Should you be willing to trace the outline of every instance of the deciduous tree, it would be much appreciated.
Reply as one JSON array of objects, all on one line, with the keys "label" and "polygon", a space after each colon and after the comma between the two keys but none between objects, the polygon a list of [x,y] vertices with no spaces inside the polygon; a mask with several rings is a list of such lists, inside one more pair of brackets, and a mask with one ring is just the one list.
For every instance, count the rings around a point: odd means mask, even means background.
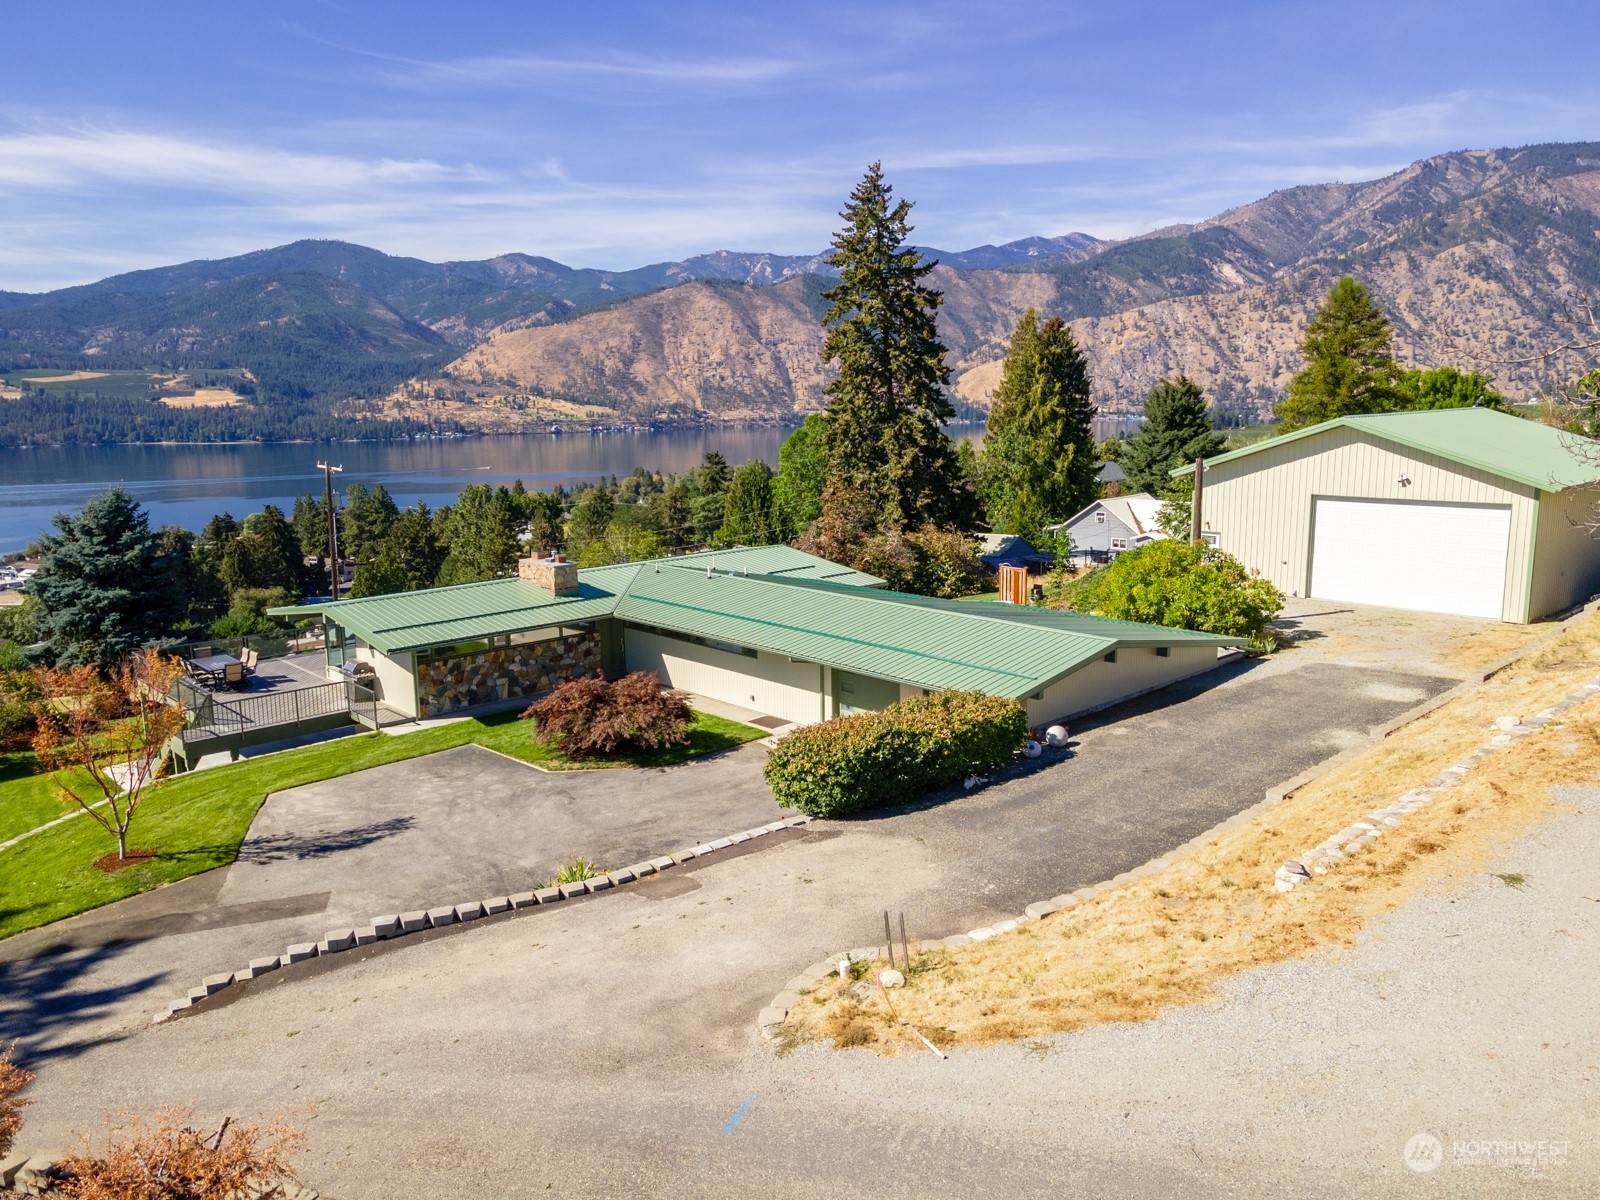
[{"label": "deciduous tree", "polygon": [[779,468],[773,484],[774,502],[782,529],[783,541],[794,538],[821,514],[822,494],[827,478],[827,458],[824,446],[824,423],[821,414],[812,414],[786,438],[779,451]]},{"label": "deciduous tree", "polygon": [[38,726],[33,745],[42,765],[57,772],[58,793],[66,803],[75,804],[116,839],[118,859],[126,859],[128,828],[146,796],[160,783],[169,741],[185,726],[186,712],[169,698],[184,669],[181,662],[150,647],[128,655],[107,678],[94,665],[41,669],[36,676],[40,695],[34,710]]}]

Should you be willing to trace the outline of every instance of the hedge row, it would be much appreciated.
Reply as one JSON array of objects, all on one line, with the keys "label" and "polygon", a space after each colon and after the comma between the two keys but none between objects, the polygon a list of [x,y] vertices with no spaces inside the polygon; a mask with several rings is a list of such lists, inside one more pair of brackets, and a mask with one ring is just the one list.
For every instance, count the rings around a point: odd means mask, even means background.
[{"label": "hedge row", "polygon": [[945,691],[900,701],[879,712],[861,713],[798,729],[781,740],[771,754],[764,775],[779,803],[819,817],[840,817],[866,809],[910,801],[927,792],[1008,762],[1027,737],[1027,711],[1015,701],[972,692]]}]

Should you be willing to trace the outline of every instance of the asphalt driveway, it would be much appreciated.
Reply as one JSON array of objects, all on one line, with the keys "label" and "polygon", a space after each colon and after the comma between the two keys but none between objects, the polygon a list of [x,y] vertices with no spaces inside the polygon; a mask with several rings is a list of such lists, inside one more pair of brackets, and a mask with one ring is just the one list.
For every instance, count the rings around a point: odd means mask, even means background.
[{"label": "asphalt driveway", "polygon": [[[21,1036],[36,1053],[68,1053],[142,1026],[205,976],[386,913],[501,895],[538,886],[578,854],[611,868],[765,823],[781,815],[759,775],[765,752],[755,745],[670,770],[542,773],[478,747],[465,747],[275,794],[263,806],[235,865],[0,944],[0,1039]],[[944,936],[1017,912],[1031,901],[1103,880],[1171,849],[1260,798],[1264,790],[1366,737],[1371,729],[1452,684],[1450,679],[1283,658],[1239,662],[1099,714],[1074,729],[1075,751],[1030,774],[908,811],[885,810],[854,821],[822,823],[809,840],[815,860],[773,855],[773,863],[834,893],[826,919],[801,929],[778,917],[770,934],[780,958],[798,969],[821,953],[877,940],[885,906],[904,912],[913,936]]]},{"label": "asphalt driveway", "polygon": [[668,769],[545,772],[471,745],[273,794],[262,806],[233,865],[0,942],[0,1043],[19,1036],[38,1050],[70,1052],[143,1025],[207,974],[228,971],[334,929],[366,924],[375,915],[501,896],[547,884],[562,864],[579,857],[611,869],[773,821],[783,815],[759,777],[765,751],[751,745]]}]

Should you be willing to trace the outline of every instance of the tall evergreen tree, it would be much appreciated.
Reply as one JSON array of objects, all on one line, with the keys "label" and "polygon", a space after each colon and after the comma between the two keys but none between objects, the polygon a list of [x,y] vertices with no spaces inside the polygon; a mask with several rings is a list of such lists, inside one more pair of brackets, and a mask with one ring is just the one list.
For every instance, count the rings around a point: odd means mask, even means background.
[{"label": "tall evergreen tree", "polygon": [[711,450],[704,453],[702,463],[694,471],[695,481],[701,494],[706,495],[720,494],[726,489],[733,474],[725,458],[719,451]]},{"label": "tall evergreen tree", "polygon": [[651,497],[645,502],[651,526],[660,538],[664,547],[670,549],[679,549],[691,543],[692,539],[690,499],[684,486],[675,479],[665,486],[661,492]]},{"label": "tall evergreen tree", "polygon": [[327,515],[321,498],[313,495],[303,495],[295,497],[291,520],[301,547],[302,555],[325,563],[328,552],[328,531]]},{"label": "tall evergreen tree", "polygon": [[52,522],[56,532],[39,539],[44,559],[29,585],[29,592],[38,602],[37,631],[63,666],[94,664],[108,671],[130,651],[165,640],[186,622],[188,599],[182,592],[183,569],[175,559],[172,542],[151,530],[146,513],[123,488],[115,487],[91,497],[76,516],[57,513]]},{"label": "tall evergreen tree", "polygon": [[1159,498],[1170,489],[1170,472],[1199,458],[1219,455],[1226,446],[1226,438],[1214,430],[1201,387],[1181,373],[1172,379],[1162,379],[1146,397],[1143,407],[1144,420],[1135,433],[1120,444],[1118,462],[1127,476],[1124,493],[1146,492]]},{"label": "tall evergreen tree", "polygon": [[725,500],[724,521],[714,540],[718,545],[768,545],[778,540],[773,503],[773,473],[767,462],[757,459],[743,465],[733,474]]},{"label": "tall evergreen tree", "polygon": [[1392,355],[1393,328],[1367,287],[1348,275],[1336,283],[1306,329],[1301,348],[1304,366],[1292,379],[1285,398],[1274,410],[1284,432],[1343,416],[1386,411],[1404,403],[1397,387],[1400,371]]},{"label": "tall evergreen tree", "polygon": [[375,557],[400,511],[382,482],[369,489],[356,481],[347,488],[345,506],[340,515],[340,551],[342,556],[358,565]]},{"label": "tall evergreen tree", "polygon": [[602,484],[585,491],[574,506],[568,526],[568,537],[580,553],[584,546],[605,536],[611,524],[616,511],[614,492],[607,486]]},{"label": "tall evergreen tree", "polygon": [[269,504],[246,520],[243,533],[231,540],[223,549],[219,574],[230,595],[241,590],[282,589],[290,598],[302,596],[307,572],[303,565],[299,539],[281,509]]},{"label": "tall evergreen tree", "polygon": [[823,321],[828,330],[823,350],[824,362],[839,364],[839,376],[827,387],[828,401],[823,417],[823,438],[831,478],[875,497],[884,524],[891,527],[958,524],[969,516],[965,490],[960,487],[954,450],[939,426],[954,416],[945,388],[950,378],[934,318],[943,296],[924,282],[932,268],[909,243],[911,202],[894,202],[880,165],[874,162],[840,214],[846,225],[833,238],[829,264],[839,271],[839,283],[822,293],[829,306]]},{"label": "tall evergreen tree", "polygon": [[1040,326],[1034,309],[1028,309],[1015,330],[988,421],[988,435],[976,470],[991,529],[1039,540],[1047,522],[1065,520],[1098,495],[1098,458],[1091,427],[1095,414],[1086,362],[1067,324],[1053,317]]},{"label": "tall evergreen tree", "polygon": [[419,502],[415,509],[407,509],[396,518],[375,555],[370,560],[357,564],[350,592],[353,597],[417,590],[433,586],[444,563],[445,550],[439,543],[433,516],[426,504]]},{"label": "tall evergreen tree", "polygon": [[463,489],[444,521],[444,542],[448,547],[448,553],[439,571],[439,584],[451,584],[480,581],[501,577],[510,573],[520,553],[519,526],[513,500],[507,488],[494,489],[485,484],[474,484]]}]

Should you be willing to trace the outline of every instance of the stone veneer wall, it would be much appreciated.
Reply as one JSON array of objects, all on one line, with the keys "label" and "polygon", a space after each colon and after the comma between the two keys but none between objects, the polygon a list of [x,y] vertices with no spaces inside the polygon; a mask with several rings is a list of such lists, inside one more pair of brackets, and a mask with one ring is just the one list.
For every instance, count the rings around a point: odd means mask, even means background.
[{"label": "stone veneer wall", "polygon": [[417,664],[419,708],[421,717],[437,716],[454,710],[547,691],[572,678],[597,671],[602,666],[599,640],[591,632],[525,645],[492,649],[467,655]]}]

